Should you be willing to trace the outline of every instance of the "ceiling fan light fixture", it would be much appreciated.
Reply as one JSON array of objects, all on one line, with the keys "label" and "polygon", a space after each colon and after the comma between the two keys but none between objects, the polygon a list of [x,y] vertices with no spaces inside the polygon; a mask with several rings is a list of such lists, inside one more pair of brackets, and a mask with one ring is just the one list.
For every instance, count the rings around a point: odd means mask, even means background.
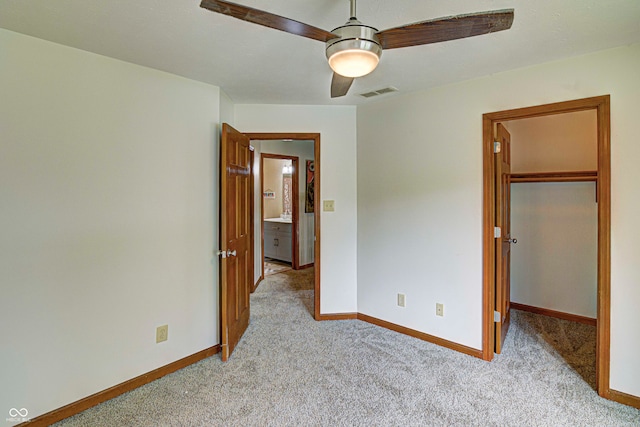
[{"label": "ceiling fan light fixture", "polygon": [[370,51],[361,49],[347,49],[336,52],[328,58],[329,64],[333,71],[343,76],[355,78],[369,74],[376,68],[379,62],[379,56]]},{"label": "ceiling fan light fixture", "polygon": [[377,29],[363,25],[359,21],[352,19],[347,24],[332,31],[338,37],[328,41],[326,47],[326,56],[330,66],[334,72],[343,76],[353,78],[360,77],[370,73],[377,67],[382,53],[382,49],[376,36]]}]

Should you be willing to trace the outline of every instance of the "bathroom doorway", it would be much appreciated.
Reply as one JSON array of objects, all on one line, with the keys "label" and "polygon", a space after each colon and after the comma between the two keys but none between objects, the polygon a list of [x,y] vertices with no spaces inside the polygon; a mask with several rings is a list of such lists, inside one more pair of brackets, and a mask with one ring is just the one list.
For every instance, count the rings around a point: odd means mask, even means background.
[{"label": "bathroom doorway", "polygon": [[[264,195],[262,191],[262,154],[277,155],[281,157],[297,157],[299,161],[297,169],[293,164],[293,174],[297,174],[297,200],[297,209],[293,208],[292,217],[292,232],[295,236],[295,242],[292,237],[293,250],[291,267],[300,270],[306,270],[313,278],[313,305],[310,312],[316,320],[326,320],[320,313],[320,295],[321,269],[320,250],[321,242],[320,209],[315,209],[315,199],[319,199],[321,193],[320,186],[320,157],[321,149],[320,133],[247,133],[255,150],[254,171],[254,232],[255,240],[254,251],[255,269],[254,284],[251,291],[254,292],[265,278],[263,257],[264,221],[260,220],[264,218],[263,209]],[[293,228],[294,220],[297,228]]]},{"label": "bathroom doorway", "polygon": [[263,267],[265,276],[282,272],[291,269],[298,269],[298,243],[297,238],[298,232],[298,198],[299,166],[299,158],[294,156],[261,153],[261,177],[262,211],[261,219],[264,232],[263,243]]}]

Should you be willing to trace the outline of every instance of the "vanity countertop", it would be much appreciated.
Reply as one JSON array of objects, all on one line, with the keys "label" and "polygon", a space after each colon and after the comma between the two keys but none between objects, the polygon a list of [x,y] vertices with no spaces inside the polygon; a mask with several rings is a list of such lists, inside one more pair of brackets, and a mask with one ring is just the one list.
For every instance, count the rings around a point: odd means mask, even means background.
[{"label": "vanity countertop", "polygon": [[291,224],[293,220],[289,219],[285,219],[277,217],[275,218],[265,218],[264,221],[269,222],[282,223],[286,223]]}]

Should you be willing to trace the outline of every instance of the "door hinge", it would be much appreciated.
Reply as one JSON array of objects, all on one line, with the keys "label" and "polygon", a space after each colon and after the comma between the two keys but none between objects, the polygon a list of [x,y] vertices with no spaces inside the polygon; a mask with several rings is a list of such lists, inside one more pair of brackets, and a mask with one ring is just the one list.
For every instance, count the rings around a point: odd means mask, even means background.
[{"label": "door hinge", "polygon": [[501,145],[500,141],[494,141],[494,153],[500,153],[501,151]]},{"label": "door hinge", "polygon": [[494,311],[494,322],[499,323],[501,322],[501,313],[497,311]]},{"label": "door hinge", "polygon": [[494,238],[500,238],[501,236],[501,228],[499,227],[494,227]]},{"label": "door hinge", "polygon": [[219,256],[224,259],[225,258],[227,258],[227,252],[223,250],[218,250],[213,253],[217,256]]}]

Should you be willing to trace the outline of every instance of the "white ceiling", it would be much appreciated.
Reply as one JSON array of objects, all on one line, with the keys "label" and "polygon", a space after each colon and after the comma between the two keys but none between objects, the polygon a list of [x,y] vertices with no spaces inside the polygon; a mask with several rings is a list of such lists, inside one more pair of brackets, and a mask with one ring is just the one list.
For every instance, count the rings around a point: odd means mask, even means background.
[{"label": "white ceiling", "polygon": [[[436,44],[384,51],[379,67],[372,74],[356,80],[347,96],[333,100],[328,96],[332,73],[325,59],[323,43],[245,22],[199,8],[199,0],[0,0],[0,27],[219,86],[237,103],[310,104],[356,104],[371,102],[357,94],[393,85],[403,93],[604,49],[640,42],[640,0],[360,0],[357,7],[359,20],[380,30],[444,16],[509,8],[515,8],[514,24],[510,30],[482,36]],[[349,0],[234,0],[239,3],[298,20],[329,31],[345,22],[349,14]]]}]

